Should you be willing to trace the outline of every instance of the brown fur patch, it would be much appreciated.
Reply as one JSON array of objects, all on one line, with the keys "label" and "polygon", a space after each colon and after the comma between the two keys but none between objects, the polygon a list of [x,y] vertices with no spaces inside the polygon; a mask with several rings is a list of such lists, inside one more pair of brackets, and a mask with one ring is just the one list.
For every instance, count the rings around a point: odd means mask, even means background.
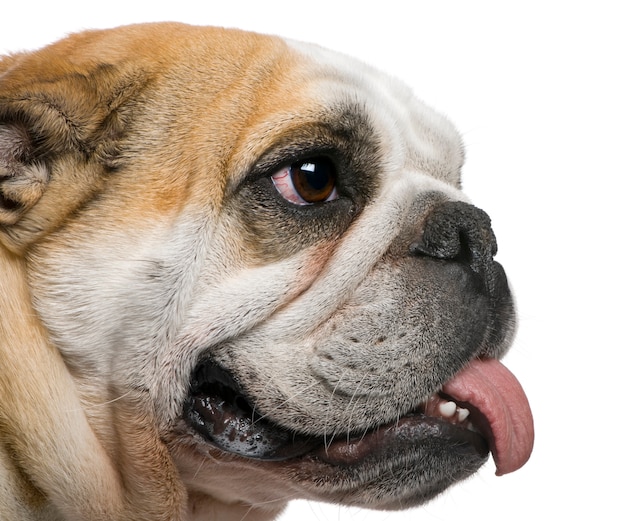
[{"label": "brown fur patch", "polygon": [[[87,222],[96,227],[103,216],[126,225],[145,216],[180,210],[185,203],[219,207],[226,185],[227,169],[242,133],[260,106],[286,111],[295,90],[280,103],[277,99],[290,91],[287,79],[278,72],[289,68],[283,43],[274,39],[232,31],[162,24],[77,34],[37,52],[6,57],[0,63],[0,125],[4,126],[4,140],[0,139],[0,194],[4,199],[0,220],[0,352],[4,361],[0,369],[0,430],[3,446],[0,455],[11,458],[6,469],[18,468],[24,479],[14,481],[14,495],[30,502],[28,514],[41,513],[37,489],[66,515],[89,520],[181,519],[186,494],[166,448],[157,436],[149,411],[139,414],[136,400],[129,394],[111,406],[116,428],[108,432],[116,439],[100,440],[87,422],[69,372],[34,311],[27,283],[25,257],[30,248],[89,208],[92,212]],[[206,62],[199,68],[184,58],[190,52]],[[9,506],[2,506],[2,514],[12,512]],[[152,160],[141,160],[147,150]],[[250,75],[257,84],[250,90]],[[286,59],[284,66],[274,63]]]}]

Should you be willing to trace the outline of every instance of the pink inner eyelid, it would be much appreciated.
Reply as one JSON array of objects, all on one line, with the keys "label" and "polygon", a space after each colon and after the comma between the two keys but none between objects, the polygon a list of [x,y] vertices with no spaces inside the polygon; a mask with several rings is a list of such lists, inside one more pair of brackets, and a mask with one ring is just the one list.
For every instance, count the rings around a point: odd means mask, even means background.
[{"label": "pink inner eyelid", "polygon": [[291,171],[289,167],[286,167],[271,176],[272,182],[280,194],[287,200],[295,204],[304,205],[308,204],[297,192],[294,187],[291,175]]}]

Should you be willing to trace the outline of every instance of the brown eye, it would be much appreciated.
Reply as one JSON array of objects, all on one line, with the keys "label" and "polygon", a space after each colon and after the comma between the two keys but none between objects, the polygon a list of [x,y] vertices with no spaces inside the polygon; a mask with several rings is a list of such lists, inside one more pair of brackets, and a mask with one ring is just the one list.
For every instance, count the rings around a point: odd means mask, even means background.
[{"label": "brown eye", "polygon": [[276,188],[283,197],[294,204],[304,205],[330,201],[337,198],[336,181],[336,170],[334,164],[328,158],[316,158],[297,162],[273,174],[271,178]]},{"label": "brown eye", "polygon": [[312,203],[323,202],[331,195],[335,187],[335,181],[336,177],[334,165],[328,159],[318,159],[316,160],[299,162],[292,165],[291,170],[291,174],[295,190],[305,201]]}]

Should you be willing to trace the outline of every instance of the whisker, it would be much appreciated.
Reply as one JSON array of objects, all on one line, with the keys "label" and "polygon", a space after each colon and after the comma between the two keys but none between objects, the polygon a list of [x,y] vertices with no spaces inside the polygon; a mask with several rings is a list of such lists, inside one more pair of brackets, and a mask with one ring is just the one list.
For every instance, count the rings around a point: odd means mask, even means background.
[{"label": "whisker", "polygon": [[249,507],[246,513],[240,519],[240,521],[244,521],[253,510],[257,507],[271,504],[281,502],[281,503],[290,501],[296,499],[298,496],[295,494],[289,494],[287,495],[283,495],[282,497],[264,501],[252,503]]},{"label": "whisker", "polygon": [[317,385],[314,381],[312,384],[304,388],[293,394],[284,400],[279,404],[262,415],[256,418],[253,417],[255,422],[261,420],[265,418],[285,405]]},{"label": "whisker", "polygon": [[[130,395],[132,391],[129,391],[115,398],[105,401],[97,403],[92,403],[82,406],[80,410],[89,410],[101,408],[105,407],[114,403]],[[76,412],[76,409],[66,409],[65,412]]]},{"label": "whisker", "polygon": [[194,474],[193,479],[195,480],[200,472],[207,458],[205,457],[203,457],[198,466],[195,473]]},{"label": "whisker", "polygon": [[345,368],[334,387],[326,409],[326,414],[324,424],[324,436],[323,434],[325,450],[327,449],[334,440],[336,433],[334,428],[330,440],[328,440],[327,433],[331,408],[332,401],[336,394],[337,389],[345,375],[347,371]]}]

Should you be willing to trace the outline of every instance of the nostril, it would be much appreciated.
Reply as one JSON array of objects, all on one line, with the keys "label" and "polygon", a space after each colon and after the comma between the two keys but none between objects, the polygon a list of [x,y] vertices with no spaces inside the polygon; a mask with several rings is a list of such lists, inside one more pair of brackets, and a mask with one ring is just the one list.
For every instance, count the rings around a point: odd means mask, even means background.
[{"label": "nostril", "polygon": [[410,245],[409,250],[412,255],[424,255],[440,259],[457,261],[469,265],[472,270],[483,275],[487,272],[497,251],[497,245],[489,217],[485,212],[474,206],[463,202],[456,201],[443,203],[434,208],[425,220],[420,239]]},{"label": "nostril", "polygon": [[453,259],[454,260],[470,265],[474,264],[478,255],[481,254],[477,250],[476,245],[465,230],[460,230],[458,234],[458,243],[457,252]]}]

